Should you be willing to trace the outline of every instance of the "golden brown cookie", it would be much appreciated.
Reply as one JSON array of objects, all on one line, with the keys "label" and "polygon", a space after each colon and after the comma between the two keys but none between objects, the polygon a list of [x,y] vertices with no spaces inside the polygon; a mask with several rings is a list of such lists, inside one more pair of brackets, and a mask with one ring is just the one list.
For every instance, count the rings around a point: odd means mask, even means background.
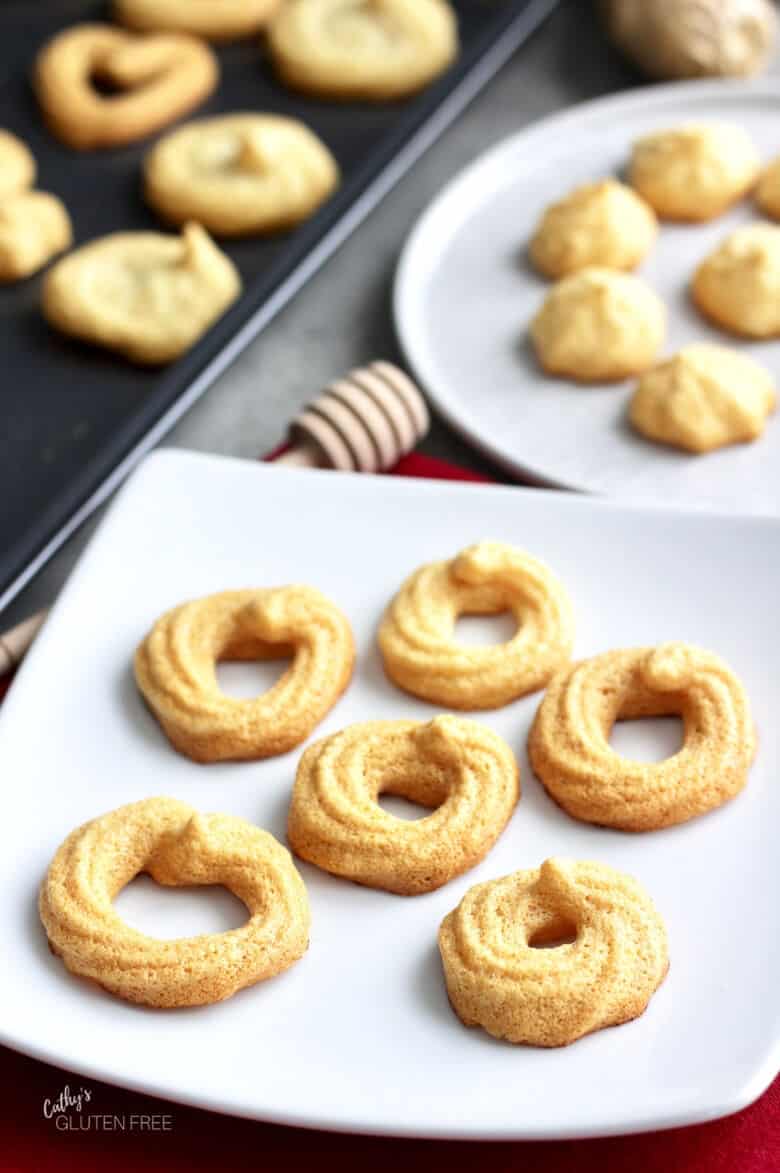
[{"label": "golden brown cookie", "polygon": [[[499,736],[476,722],[453,716],[440,716],[427,723],[408,720],[372,721],[353,725],[308,747],[299,764],[288,819],[288,839],[295,854],[327,871],[368,886],[408,896],[432,891],[476,865],[490,850],[507,823],[520,796],[519,768],[510,749]],[[431,809],[431,814],[414,822],[394,817],[378,805],[379,794],[397,795]]]},{"label": "golden brown cookie", "polygon": [[[220,70],[213,50],[196,38],[182,34],[135,35],[105,24],[80,24],[64,30],[45,45],[36,59],[33,83],[45,120],[53,133],[70,147],[82,150],[124,145],[152,134],[197,107],[216,87]],[[117,91],[109,94],[99,91],[94,81],[109,83]]]},{"label": "golden brown cookie", "polygon": [[[744,788],[757,745],[748,699],[739,680],[721,659],[711,653],[677,641],[657,646],[611,651],[575,664],[554,676],[539,707],[529,737],[528,750],[532,768],[555,801],[572,816],[583,821],[633,831],[653,830],[681,823],[723,804]],[[608,743],[612,727],[617,720],[664,716],[680,716],[684,727],[684,745],[676,754],[658,763],[633,762],[618,755]]]},{"label": "golden brown cookie", "polygon": [[[293,965],[308,948],[310,916],[306,889],[287,850],[268,833],[239,818],[221,814],[203,814],[172,798],[151,798],[121,807],[81,826],[67,837],[54,857],[40,890],[39,911],[51,948],[73,973],[97,982],[109,992],[129,1001],[155,1007],[199,1006],[224,1000],[243,988],[275,976]],[[250,916],[244,925],[228,932],[164,940],[152,938],[126,924],[112,906],[115,898],[126,885],[141,873],[148,873],[157,883],[168,886],[223,885],[245,904]]]},{"label": "golden brown cookie", "polygon": [[649,286],[636,277],[602,268],[590,267],[564,278],[553,286],[531,323],[530,334],[538,361],[547,373],[584,382],[617,381],[644,371],[653,363],[663,343],[666,325],[666,310],[663,303]]},{"label": "golden brown cookie", "polygon": [[297,90],[331,99],[380,101],[402,98],[426,86],[452,63],[458,52],[457,22],[448,0],[285,0],[268,28],[268,43],[275,69],[283,81]]},{"label": "golden brown cookie", "polygon": [[72,240],[71,222],[63,203],[54,195],[37,191],[23,191],[0,201],[0,282],[16,281],[35,273],[57,254],[70,247]]},{"label": "golden brown cookie", "polygon": [[755,192],[755,199],[760,209],[774,220],[780,220],[780,158],[776,158],[768,165],[762,173]]},{"label": "golden brown cookie", "polygon": [[547,1047],[565,1046],[591,1032],[630,1021],[642,1014],[669,969],[665,924],[646,891],[636,880],[601,863],[553,859],[535,868],[472,887],[455,910],[444,919],[439,932],[439,943],[448,995],[454,1011],[466,1026],[478,1025],[493,1036],[512,1042]]},{"label": "golden brown cookie", "polygon": [[754,223],[736,230],[700,264],[693,278],[692,297],[698,309],[718,326],[739,336],[760,338],[780,336],[780,226],[764,223]]},{"label": "golden brown cookie", "polygon": [[336,161],[322,141],[300,121],[278,115],[239,113],[193,122],[170,133],[154,146],[144,161],[145,195],[152,207],[167,220],[178,225],[192,218],[216,235],[232,237],[270,232],[291,227],[310,216],[339,184],[339,170]]},{"label": "golden brown cookie", "polygon": [[9,197],[25,191],[33,185],[36,175],[35,159],[24,142],[8,131],[0,129],[0,199],[4,200]]},{"label": "golden brown cookie", "polygon": [[635,429],[650,439],[691,452],[702,453],[727,445],[755,440],[763,432],[767,418],[776,408],[776,393],[774,379],[770,372],[744,355],[725,347],[700,342],[684,348],[677,355],[656,367],[641,378],[630,402],[629,417]]},{"label": "golden brown cookie", "polygon": [[[337,701],[350,682],[354,661],[354,643],[349,623],[341,611],[322,594],[311,587],[298,585],[267,589],[227,591],[182,604],[162,615],[136,651],[135,674],[138,687],[175,748],[196,761],[255,760],[283,753],[304,741]],[[215,672],[217,661],[282,659],[292,656],[290,667],[269,691],[254,699],[235,699],[220,691]]]},{"label": "golden brown cookie", "polygon": [[146,232],[122,232],[103,237],[79,248],[57,263],[47,275],[43,286],[42,311],[51,325],[68,335],[114,350],[136,363],[154,365],[170,362],[190,348],[239,295],[242,283],[233,262],[221,252],[199,225],[187,224],[180,236]]},{"label": "golden brown cookie", "polygon": [[[568,662],[573,641],[574,623],[570,601],[564,587],[544,564],[532,556],[503,542],[483,541],[468,548],[449,561],[432,563],[419,568],[405,581],[387,609],[379,630],[379,644],[387,675],[404,690],[429,701],[459,709],[495,709],[544,686],[553,674]],[[507,643],[483,647],[458,644],[452,635],[459,616],[496,614],[509,611],[517,621],[518,631]]]},{"label": "golden brown cookie", "polygon": [[529,252],[534,266],[545,276],[557,279],[590,266],[621,270],[632,270],[643,260],[653,245],[657,232],[657,219],[651,207],[632,189],[612,179],[578,186],[565,197],[547,207],[538,223],[530,243]]},{"label": "golden brown cookie", "polygon": [[759,156],[750,138],[740,127],[726,123],[692,124],[652,133],[634,143],[629,171],[629,181],[663,219],[696,222],[709,220],[719,215],[749,192],[756,182],[760,168]]},{"label": "golden brown cookie", "polygon": [[279,6],[280,0],[190,0],[114,0],[113,9],[116,19],[127,27],[141,31],[162,31],[190,33],[215,42],[229,41],[251,36],[261,31]]}]

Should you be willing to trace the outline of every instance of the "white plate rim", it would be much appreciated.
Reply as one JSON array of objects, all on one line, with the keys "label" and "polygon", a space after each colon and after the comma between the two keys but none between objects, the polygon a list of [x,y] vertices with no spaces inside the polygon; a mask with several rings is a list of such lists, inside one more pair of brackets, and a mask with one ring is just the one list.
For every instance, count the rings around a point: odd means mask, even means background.
[{"label": "white plate rim", "polygon": [[438,193],[417,218],[406,239],[397,263],[391,293],[391,306],[397,340],[407,362],[418,378],[437,413],[459,436],[509,475],[539,487],[572,491],[600,497],[604,495],[584,485],[550,476],[532,460],[512,458],[463,413],[454,408],[425,357],[425,346],[419,342],[419,324],[414,313],[412,291],[425,267],[429,244],[438,220],[445,222],[448,214],[457,209],[483,175],[494,170],[521,147],[532,147],[534,142],[551,133],[558,134],[567,127],[632,112],[636,109],[662,109],[667,105],[676,105],[688,98],[704,102],[722,97],[729,92],[737,100],[754,97],[780,100],[780,81],[763,78],[756,80],[732,79],[682,81],[643,86],[597,97],[543,117],[494,144],[459,171]]}]

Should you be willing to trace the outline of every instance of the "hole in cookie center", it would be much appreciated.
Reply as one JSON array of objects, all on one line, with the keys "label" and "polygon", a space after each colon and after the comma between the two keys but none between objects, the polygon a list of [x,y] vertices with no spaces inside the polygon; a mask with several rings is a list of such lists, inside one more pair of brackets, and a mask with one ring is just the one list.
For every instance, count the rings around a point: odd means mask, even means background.
[{"label": "hole in cookie center", "polygon": [[219,688],[225,695],[240,699],[248,699],[256,697],[270,690],[289,667],[289,658],[281,658],[272,660],[238,661],[221,661],[216,664],[216,674]]},{"label": "hole in cookie center", "polygon": [[126,92],[127,87],[122,86],[108,75],[99,71],[95,71],[90,77],[90,83],[93,89],[99,94],[104,97],[110,97],[117,96]]},{"label": "hole in cookie center", "polygon": [[454,631],[454,641],[467,646],[492,646],[505,643],[512,639],[518,630],[517,621],[511,612],[505,611],[496,614],[488,615],[471,615],[465,614],[458,617]]},{"label": "hole in cookie center", "polygon": [[536,949],[552,949],[575,942],[577,934],[575,925],[564,921],[554,921],[535,930],[528,939],[528,947]]},{"label": "hole in cookie center", "polygon": [[679,717],[665,717],[643,718],[617,721],[614,725],[609,739],[612,749],[621,757],[634,761],[650,763],[659,762],[671,757],[682,748],[684,737],[684,725]]},{"label": "hole in cookie center", "polygon": [[382,809],[394,817],[407,821],[414,821],[425,817],[431,813],[430,809],[421,804],[416,803],[402,797],[392,794],[384,793],[379,795],[377,800]]},{"label": "hole in cookie center", "polygon": [[129,926],[149,936],[165,940],[204,934],[221,933],[237,928],[246,923],[248,915],[245,905],[222,886],[170,887],[158,885],[149,875],[139,875],[121,891],[114,902],[115,910]]}]

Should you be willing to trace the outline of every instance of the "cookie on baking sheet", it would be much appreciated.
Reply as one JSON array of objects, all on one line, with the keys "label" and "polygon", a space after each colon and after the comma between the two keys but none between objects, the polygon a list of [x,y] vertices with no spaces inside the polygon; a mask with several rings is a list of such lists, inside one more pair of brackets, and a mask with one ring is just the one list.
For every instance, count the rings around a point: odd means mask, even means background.
[{"label": "cookie on baking sheet", "polygon": [[33,185],[36,175],[36,165],[34,157],[24,142],[9,131],[0,128],[0,200],[27,190]]},{"label": "cookie on baking sheet", "polygon": [[51,259],[69,247],[72,241],[72,230],[70,218],[61,199],[51,194],[38,191],[23,191],[0,201],[0,282],[10,282],[22,279],[38,271]]},{"label": "cookie on baking sheet", "polygon": [[[354,642],[349,622],[340,610],[322,593],[303,584],[280,587],[226,591],[184,603],[161,615],[137,650],[134,663],[137,686],[175,749],[196,761],[255,760],[283,753],[303,742],[335,704],[350,682],[354,663]],[[291,658],[292,663],[272,688],[254,699],[233,698],[220,691],[215,668],[219,660],[269,660]]]},{"label": "cookie on baking sheet", "polygon": [[127,27],[141,31],[185,32],[217,42],[229,41],[251,36],[260,32],[278,8],[281,0],[186,0],[114,0],[113,9],[115,18]]},{"label": "cookie on baking sheet", "polygon": [[673,357],[642,376],[630,402],[629,418],[635,429],[652,440],[695,453],[704,453],[730,444],[752,441],[762,434],[768,416],[776,409],[775,380],[769,371],[738,351],[707,343],[698,343],[684,348]]},{"label": "cookie on baking sheet", "polygon": [[630,1021],[642,1014],[669,969],[667,934],[662,918],[640,882],[602,863],[551,858],[538,867],[473,886],[440,926],[439,945],[449,1001],[465,1026],[479,1026],[493,1036],[518,1044],[553,1047],[568,1045],[590,1032]]},{"label": "cookie on baking sheet", "polygon": [[[721,805],[743,790],[756,749],[756,737],[748,699],[740,680],[717,655],[680,641],[656,646],[614,650],[571,665],[553,678],[538,709],[527,743],[533,770],[557,804],[578,820],[631,831],[651,831],[681,823]],[[660,762],[633,761],[618,755],[608,742],[616,720],[663,716],[680,716],[684,729],[683,747],[675,754]]]},{"label": "cookie on baking sheet", "polygon": [[[572,606],[564,586],[543,562],[505,542],[482,540],[448,560],[429,563],[417,569],[404,582],[386,610],[377,636],[386,674],[397,685],[413,695],[448,707],[469,710],[498,708],[545,685],[553,674],[569,661],[575,631]],[[458,643],[453,629],[459,616],[497,614],[507,612],[516,620],[517,630],[507,642],[483,647]]]},{"label": "cookie on baking sheet", "polygon": [[[307,950],[311,916],[305,886],[287,850],[268,833],[242,819],[222,814],[202,814],[176,799],[159,797],[129,804],[87,822],[71,833],[57,851],[39,891],[39,911],[51,948],[73,974],[93,980],[114,995],[142,1005],[167,1008],[205,1005],[224,1000],[243,988],[275,976],[293,965]],[[248,920],[238,928],[227,932],[164,940],[150,937],[125,923],[112,905],[119,892],[140,873],[148,873],[157,883],[167,886],[221,885],[231,891],[247,907]]]},{"label": "cookie on baking sheet", "polygon": [[143,162],[146,200],[165,220],[178,224],[194,219],[217,236],[239,236],[271,232],[292,226],[310,216],[339,184],[339,168],[330,151],[312,131],[296,119],[270,114],[237,113],[189,123],[165,136],[150,151]]},{"label": "cookie on baking sheet", "polygon": [[[488,853],[506,825],[520,797],[519,769],[513,753],[503,739],[481,724],[448,714],[426,722],[407,720],[379,720],[355,724],[310,746],[300,759],[288,819],[288,839],[295,854],[329,872],[362,884],[407,896],[431,891],[476,865]],[[427,816],[415,821],[396,818],[379,805],[379,794],[397,795],[431,809]]]},{"label": "cookie on baking sheet", "polygon": [[297,90],[330,99],[379,101],[402,98],[424,87],[450,65],[459,52],[456,16],[448,0],[285,0],[268,28],[268,43],[273,63],[281,80]]},{"label": "cookie on baking sheet", "polygon": [[[205,43],[192,36],[176,33],[137,35],[107,24],[85,23],[69,27],[50,40],[40,51],[35,61],[33,84],[45,121],[53,133],[68,146],[80,150],[121,146],[145,137],[195,109],[217,86],[220,68],[215,54]],[[107,94],[97,86],[103,82],[115,91]]]},{"label": "cookie on baking sheet", "polygon": [[693,300],[700,311],[715,324],[736,335],[754,338],[768,338],[780,336],[780,226],[759,222],[737,229],[699,265],[694,275],[691,289]]},{"label": "cookie on baking sheet", "polygon": [[530,326],[530,335],[539,364],[547,373],[584,382],[615,381],[643,372],[654,362],[663,343],[666,325],[666,308],[651,288],[637,277],[598,267],[589,267],[562,279],[551,288]]},{"label": "cookie on baking sheet", "polygon": [[152,232],[121,232],[102,237],[73,251],[50,270],[43,285],[42,310],[50,325],[68,335],[119,352],[132,361],[152,365],[168,363],[189,349],[240,294],[241,280],[233,263],[222,253],[198,224],[187,224],[180,237]]},{"label": "cookie on baking sheet", "polygon": [[748,193],[755,184],[760,170],[760,160],[755,147],[745,131],[728,123],[691,123],[679,127],[653,132],[634,142],[629,170],[629,181],[663,219],[697,222],[715,218]]},{"label": "cookie on baking sheet", "polygon": [[650,251],[657,233],[657,220],[652,208],[631,188],[613,179],[580,185],[560,200],[547,207],[537,225],[529,246],[530,257],[537,270],[545,276],[557,279],[589,266],[598,266],[609,269],[628,270],[635,268]]}]

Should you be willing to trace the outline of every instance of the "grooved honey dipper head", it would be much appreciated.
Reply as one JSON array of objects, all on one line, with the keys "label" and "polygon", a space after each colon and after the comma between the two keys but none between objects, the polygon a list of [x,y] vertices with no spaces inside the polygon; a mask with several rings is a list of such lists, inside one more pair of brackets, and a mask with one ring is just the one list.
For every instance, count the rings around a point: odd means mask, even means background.
[{"label": "grooved honey dipper head", "polygon": [[290,432],[291,442],[315,447],[323,464],[342,471],[379,472],[387,470],[414,448],[427,432],[429,425],[428,411],[420,391],[405,373],[391,363],[379,361],[352,371],[342,379],[334,382],[294,420]]}]

